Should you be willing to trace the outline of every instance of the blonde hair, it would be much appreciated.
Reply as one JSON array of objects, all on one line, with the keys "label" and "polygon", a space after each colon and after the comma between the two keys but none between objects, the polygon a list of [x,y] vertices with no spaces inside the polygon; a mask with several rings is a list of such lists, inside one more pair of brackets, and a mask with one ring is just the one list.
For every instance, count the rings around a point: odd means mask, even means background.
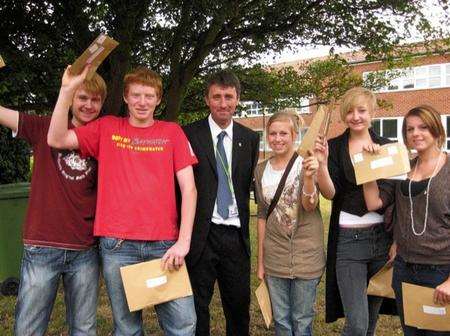
[{"label": "blonde hair", "polygon": [[361,98],[365,101],[370,109],[371,116],[377,107],[377,101],[376,97],[374,93],[368,89],[361,87],[354,87],[354,88],[347,90],[341,100],[340,108],[340,112],[341,120],[344,121],[346,116],[348,112],[351,108],[355,107]]},{"label": "blonde hair", "polygon": [[304,121],[302,117],[301,117],[295,112],[291,109],[286,108],[275,113],[270,117],[267,123],[266,129],[267,133],[271,125],[272,124],[277,121],[290,122],[292,131],[297,134],[299,133],[300,129],[304,125]]},{"label": "blonde hair", "polygon": [[104,80],[100,75],[95,72],[92,78],[90,79],[85,79],[81,87],[82,88],[86,91],[91,94],[99,94],[101,97],[102,103],[105,99],[107,94],[107,88],[106,84]]},{"label": "blonde hair", "polygon": [[124,80],[124,96],[128,95],[128,91],[131,84],[140,84],[145,86],[149,86],[154,88],[159,99],[162,97],[162,80],[159,74],[145,67],[138,67],[125,75]]},{"label": "blonde hair", "polygon": [[402,128],[402,133],[403,139],[405,144],[407,144],[407,137],[406,139],[407,128],[406,124],[407,122],[407,118],[413,116],[419,117],[427,126],[431,134],[438,142],[438,147],[441,148],[444,144],[446,140],[446,136],[445,131],[443,125],[441,121],[440,115],[437,110],[430,106],[426,105],[422,105],[414,108],[408,111],[405,116],[403,121]]}]

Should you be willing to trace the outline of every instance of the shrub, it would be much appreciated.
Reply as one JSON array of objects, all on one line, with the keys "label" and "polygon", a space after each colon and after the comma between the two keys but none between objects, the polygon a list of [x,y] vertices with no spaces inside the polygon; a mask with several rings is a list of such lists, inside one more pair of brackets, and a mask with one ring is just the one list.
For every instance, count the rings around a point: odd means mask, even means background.
[{"label": "shrub", "polygon": [[0,184],[4,184],[29,181],[30,175],[30,150],[25,141],[12,138],[11,130],[0,126]]}]

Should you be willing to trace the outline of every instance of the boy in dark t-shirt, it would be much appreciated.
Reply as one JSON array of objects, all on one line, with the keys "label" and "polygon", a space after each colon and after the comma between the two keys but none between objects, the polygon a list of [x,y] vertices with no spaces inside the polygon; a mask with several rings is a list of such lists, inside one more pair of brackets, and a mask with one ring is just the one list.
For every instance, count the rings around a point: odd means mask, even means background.
[{"label": "boy in dark t-shirt", "polygon": [[[93,159],[82,159],[76,151],[51,149],[47,143],[47,134],[51,117],[30,115],[0,106],[0,124],[11,129],[16,137],[26,140],[33,147],[34,161],[29,204],[23,229],[23,239],[24,247],[20,277],[20,284],[15,316],[15,335],[45,335],[61,277],[64,288],[69,334],[96,335],[96,314],[99,268],[98,253],[93,235],[93,224],[95,213],[97,182],[97,162]],[[70,129],[87,124],[98,117],[106,94],[106,84],[99,75],[95,74],[91,80],[87,80],[77,89],[71,102],[71,118],[67,125]]]}]

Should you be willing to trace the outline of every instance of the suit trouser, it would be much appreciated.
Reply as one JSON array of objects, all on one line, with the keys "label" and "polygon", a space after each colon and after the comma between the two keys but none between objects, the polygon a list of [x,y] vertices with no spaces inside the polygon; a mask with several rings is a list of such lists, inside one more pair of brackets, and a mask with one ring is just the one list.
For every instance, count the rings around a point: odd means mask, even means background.
[{"label": "suit trouser", "polygon": [[226,336],[244,336],[249,335],[250,277],[250,260],[241,237],[241,233],[239,228],[211,223],[211,226],[205,248],[199,260],[194,266],[190,267],[189,272],[193,289],[195,305],[197,316],[197,324],[196,335],[203,336],[210,335],[210,321],[209,306],[214,290],[215,281],[217,280],[226,322]]}]

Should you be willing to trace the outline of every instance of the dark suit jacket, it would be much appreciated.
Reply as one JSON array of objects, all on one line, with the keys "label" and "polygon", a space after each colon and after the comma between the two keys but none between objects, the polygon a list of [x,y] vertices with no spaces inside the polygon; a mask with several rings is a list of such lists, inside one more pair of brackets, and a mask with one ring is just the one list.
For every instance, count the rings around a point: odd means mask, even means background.
[{"label": "dark suit jacket", "polygon": [[[198,197],[190,251],[186,260],[189,266],[194,266],[203,252],[208,235],[216,198],[218,185],[215,154],[208,119],[206,118],[186,126],[183,128],[197,157],[199,163],[193,167]],[[257,133],[237,123],[233,122],[232,165],[232,179],[240,220],[242,238],[248,254],[250,255],[249,228],[249,198],[250,188],[253,178],[253,172],[258,159],[259,149],[259,137]]]}]

